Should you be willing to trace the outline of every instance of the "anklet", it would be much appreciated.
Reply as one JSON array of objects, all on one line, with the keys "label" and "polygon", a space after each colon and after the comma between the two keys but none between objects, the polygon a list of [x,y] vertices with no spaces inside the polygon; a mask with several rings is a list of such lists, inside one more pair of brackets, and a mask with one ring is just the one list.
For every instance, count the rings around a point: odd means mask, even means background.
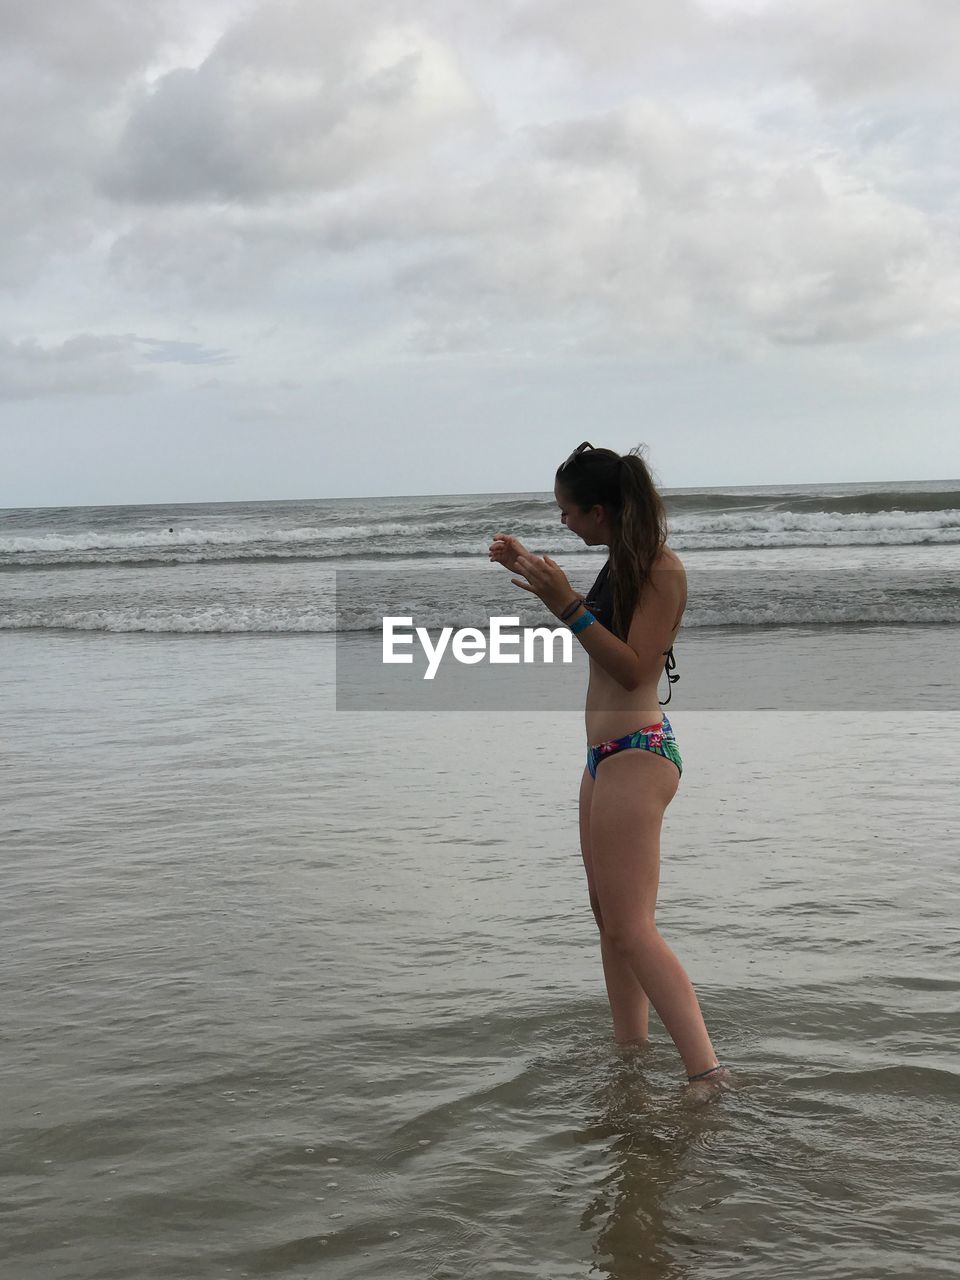
[{"label": "anklet", "polygon": [[703,1072],[692,1075],[688,1075],[688,1081],[692,1082],[706,1077],[722,1069],[722,1064],[718,1064]]}]

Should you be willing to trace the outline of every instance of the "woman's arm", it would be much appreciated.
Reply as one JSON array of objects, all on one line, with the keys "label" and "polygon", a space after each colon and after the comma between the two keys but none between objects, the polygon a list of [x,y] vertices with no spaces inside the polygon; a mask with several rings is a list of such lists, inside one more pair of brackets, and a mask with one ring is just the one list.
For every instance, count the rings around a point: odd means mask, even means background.
[{"label": "woman's arm", "polygon": [[[653,571],[633,615],[626,642],[622,641],[596,620],[575,635],[589,656],[628,692],[638,687],[645,673],[658,665],[657,659],[665,652],[682,594],[682,584],[677,573]],[[539,558],[528,553],[516,557],[517,571],[523,574],[527,581],[510,580],[516,585],[537,595],[558,618],[577,596],[562,570],[548,557]],[[590,611],[582,604],[564,620],[569,626]],[[664,579],[657,584],[653,578]]]},{"label": "woman's arm", "polygon": [[[595,621],[575,635],[583,648],[594,661],[626,690],[631,691],[638,687],[644,666],[636,649],[629,641],[633,636],[633,624],[626,644],[599,622]],[[589,611],[582,605],[567,621],[568,626]],[[633,617],[636,622],[639,609]]]}]

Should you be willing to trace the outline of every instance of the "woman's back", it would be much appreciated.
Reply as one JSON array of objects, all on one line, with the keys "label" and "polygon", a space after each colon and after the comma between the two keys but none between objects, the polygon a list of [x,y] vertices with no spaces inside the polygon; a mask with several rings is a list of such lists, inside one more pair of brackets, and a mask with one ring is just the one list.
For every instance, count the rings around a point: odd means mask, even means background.
[{"label": "woman's back", "polygon": [[685,569],[679,557],[665,543],[651,568],[650,580],[641,599],[639,613],[634,614],[627,640],[640,656],[642,665],[639,683],[633,690],[627,690],[591,659],[585,712],[587,741],[592,743],[617,737],[658,721],[661,717],[658,695],[658,685],[663,674],[666,655],[672,646],[678,633],[687,601],[687,585]]}]

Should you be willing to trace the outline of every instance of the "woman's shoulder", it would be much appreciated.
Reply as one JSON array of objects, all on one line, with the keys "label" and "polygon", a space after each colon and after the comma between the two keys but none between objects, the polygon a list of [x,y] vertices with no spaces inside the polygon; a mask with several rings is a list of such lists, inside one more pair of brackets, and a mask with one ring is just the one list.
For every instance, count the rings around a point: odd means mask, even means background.
[{"label": "woman's shoulder", "polygon": [[680,556],[665,544],[663,544],[657,556],[654,560],[651,566],[651,570],[674,570],[684,572],[684,566]]}]

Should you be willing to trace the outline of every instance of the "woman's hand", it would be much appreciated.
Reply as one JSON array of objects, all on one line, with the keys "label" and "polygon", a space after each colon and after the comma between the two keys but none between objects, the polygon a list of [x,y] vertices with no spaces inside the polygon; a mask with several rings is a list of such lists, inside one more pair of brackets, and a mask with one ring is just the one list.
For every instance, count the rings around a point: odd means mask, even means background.
[{"label": "woman's hand", "polygon": [[526,581],[511,578],[512,582],[519,587],[538,596],[550,611],[558,616],[578,597],[562,569],[548,556],[539,557],[524,552],[516,557],[516,571],[522,574]]},{"label": "woman's hand", "polygon": [[501,564],[511,572],[519,572],[517,561],[518,556],[530,554],[525,547],[516,537],[503,533],[494,533],[494,539],[489,548],[489,556],[490,560]]}]

